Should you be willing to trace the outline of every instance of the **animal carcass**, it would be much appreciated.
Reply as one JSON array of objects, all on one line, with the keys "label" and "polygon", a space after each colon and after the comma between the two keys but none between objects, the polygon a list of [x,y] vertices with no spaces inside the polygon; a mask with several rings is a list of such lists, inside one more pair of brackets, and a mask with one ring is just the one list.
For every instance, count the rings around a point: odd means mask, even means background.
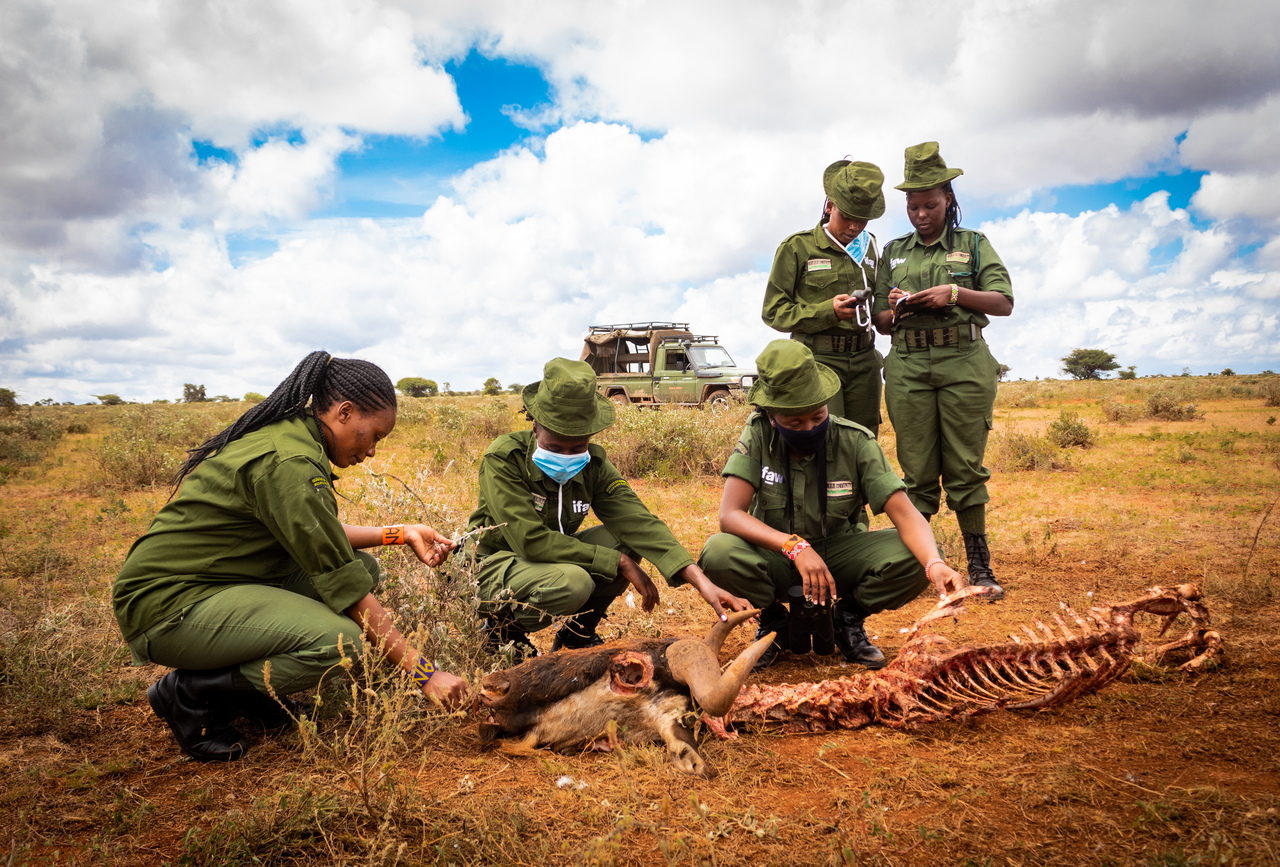
[{"label": "animal carcass", "polygon": [[[726,718],[727,723],[797,732],[855,728],[876,723],[902,728],[948,719],[961,719],[998,710],[1048,709],[1095,691],[1125,674],[1133,660],[1154,664],[1176,650],[1192,650],[1199,654],[1179,667],[1193,673],[1221,660],[1223,649],[1219,634],[1208,628],[1209,616],[1197,585],[1188,584],[1170,588],[1153,587],[1146,595],[1126,603],[1094,608],[1083,618],[1064,605],[1065,616],[1055,615],[1056,630],[1039,620],[1006,643],[956,648],[943,637],[921,631],[930,623],[957,615],[964,598],[983,595],[983,588],[966,588],[943,599],[935,609],[917,622],[893,662],[880,671],[816,683],[744,687]],[[1181,639],[1144,650],[1132,619],[1140,612],[1164,618],[1160,636],[1184,613],[1193,626]]]},{"label": "animal carcass", "polygon": [[717,623],[704,639],[624,639],[593,648],[561,651],[531,659],[510,669],[492,674],[483,679],[474,707],[481,719],[480,738],[486,745],[497,739],[517,739],[505,747],[516,752],[542,748],[568,752],[592,747],[608,748],[614,739],[628,745],[663,740],[676,767],[689,774],[706,775],[707,769],[685,720],[693,716],[690,698],[700,711],[716,718],[728,713],[752,667],[773,639],[773,632],[748,647],[722,673],[717,655],[730,630],[759,611],[731,613],[727,621]]}]

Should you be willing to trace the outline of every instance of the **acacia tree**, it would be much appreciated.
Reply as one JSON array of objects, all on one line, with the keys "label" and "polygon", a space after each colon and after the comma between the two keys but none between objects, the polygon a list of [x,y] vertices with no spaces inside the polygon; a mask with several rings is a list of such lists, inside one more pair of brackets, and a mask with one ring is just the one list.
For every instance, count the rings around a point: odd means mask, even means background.
[{"label": "acacia tree", "polygon": [[1102,379],[1104,373],[1117,369],[1121,366],[1116,362],[1114,354],[1098,349],[1077,349],[1061,359],[1063,365],[1062,370],[1077,380],[1094,379]]},{"label": "acacia tree", "polygon": [[405,377],[398,381],[395,386],[398,391],[410,397],[423,397],[436,396],[439,390],[436,382],[431,380],[419,377]]},{"label": "acacia tree", "polygon": [[14,390],[6,388],[0,388],[0,412],[13,413],[17,408],[18,404],[16,399],[17,395]]},{"label": "acacia tree", "polygon": [[502,387],[500,381],[494,377],[490,377],[485,382],[483,388],[483,394],[488,395],[497,395],[501,393],[501,389]]},{"label": "acacia tree", "polygon": [[184,383],[183,390],[183,402],[207,402],[206,390],[203,384],[197,385],[189,383]]}]

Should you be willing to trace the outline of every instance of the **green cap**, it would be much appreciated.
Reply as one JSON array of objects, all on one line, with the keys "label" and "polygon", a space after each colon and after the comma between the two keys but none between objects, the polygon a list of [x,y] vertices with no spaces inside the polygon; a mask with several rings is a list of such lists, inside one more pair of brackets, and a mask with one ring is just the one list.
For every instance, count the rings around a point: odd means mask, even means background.
[{"label": "green cap", "polygon": [[545,365],[543,379],[526,386],[521,393],[525,409],[542,427],[560,436],[573,437],[593,435],[608,427],[614,422],[615,414],[612,402],[598,393],[596,374],[588,363],[555,357]]},{"label": "green cap", "polygon": [[905,155],[904,182],[894,188],[905,191],[921,191],[935,188],[963,174],[963,170],[956,168],[949,169],[940,154],[938,142],[930,141],[906,148]]},{"label": "green cap", "polygon": [[786,415],[798,415],[810,412],[827,403],[841,388],[839,377],[831,368],[815,361],[812,352],[799,341],[779,339],[770,342],[756,360],[758,377],[748,394],[747,401],[763,409]]},{"label": "green cap", "polygon": [[880,169],[872,163],[841,160],[829,165],[823,174],[823,186],[826,196],[848,217],[864,220],[874,220],[885,213],[885,203],[882,188],[884,176]]}]

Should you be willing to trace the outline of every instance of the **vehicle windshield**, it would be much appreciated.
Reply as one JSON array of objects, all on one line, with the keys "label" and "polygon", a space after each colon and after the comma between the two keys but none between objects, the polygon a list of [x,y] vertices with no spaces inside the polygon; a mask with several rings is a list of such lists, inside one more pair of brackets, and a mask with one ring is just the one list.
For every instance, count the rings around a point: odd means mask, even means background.
[{"label": "vehicle windshield", "polygon": [[689,346],[688,352],[695,364],[700,368],[719,367],[732,367],[735,363],[724,348],[719,346]]}]

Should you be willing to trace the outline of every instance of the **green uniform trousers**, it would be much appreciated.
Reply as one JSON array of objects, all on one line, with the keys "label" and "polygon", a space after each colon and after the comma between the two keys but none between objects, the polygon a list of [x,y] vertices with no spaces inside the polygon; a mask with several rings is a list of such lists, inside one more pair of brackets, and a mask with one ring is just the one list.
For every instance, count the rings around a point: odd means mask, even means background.
[{"label": "green uniform trousers", "polygon": [[[270,686],[280,696],[313,688],[341,660],[344,652],[358,660],[362,649],[362,627],[344,614],[335,612],[322,602],[305,573],[300,572],[281,587],[258,584],[233,585],[189,607],[130,642],[135,661],[157,663],[171,668],[203,670],[238,665],[240,674],[265,693],[264,665],[270,663]],[[382,572],[374,556],[357,550],[356,555],[373,577],[375,588]]]},{"label": "green uniform trousers", "polygon": [[[838,598],[852,597],[870,613],[899,608],[915,599],[930,585],[923,567],[902,541],[896,529],[865,532],[848,532],[823,540],[810,540],[813,547],[823,558],[836,583]],[[801,584],[801,578],[793,562],[780,552],[763,549],[735,535],[720,533],[708,538],[699,558],[699,566],[717,586],[748,599],[754,607],[763,609],[775,601],[786,601],[789,587]]]},{"label": "green uniform trousers", "polygon": [[[482,612],[490,616],[509,617],[528,633],[536,632],[551,625],[553,617],[572,615],[583,609],[590,600],[605,606],[624,592],[629,583],[620,573],[617,577],[595,576],[583,567],[572,564],[535,562],[520,558],[511,552],[498,552],[482,560],[477,576]],[[578,532],[574,537],[586,543],[617,550],[639,563],[639,558],[602,525]]]},{"label": "green uniform trousers", "polygon": [[969,341],[966,334],[959,345],[908,350],[904,345],[895,344],[885,361],[885,401],[895,431],[898,457],[910,500],[923,515],[931,516],[940,510],[940,490],[945,489],[948,506],[955,511],[985,503],[990,499],[985,485],[991,473],[982,463],[992,422],[998,367],[984,340]]},{"label": "green uniform trousers", "polygon": [[872,348],[855,354],[814,352],[815,360],[831,368],[839,377],[842,387],[827,404],[830,413],[862,425],[877,437],[881,418],[882,370],[883,362],[879,352]]}]

